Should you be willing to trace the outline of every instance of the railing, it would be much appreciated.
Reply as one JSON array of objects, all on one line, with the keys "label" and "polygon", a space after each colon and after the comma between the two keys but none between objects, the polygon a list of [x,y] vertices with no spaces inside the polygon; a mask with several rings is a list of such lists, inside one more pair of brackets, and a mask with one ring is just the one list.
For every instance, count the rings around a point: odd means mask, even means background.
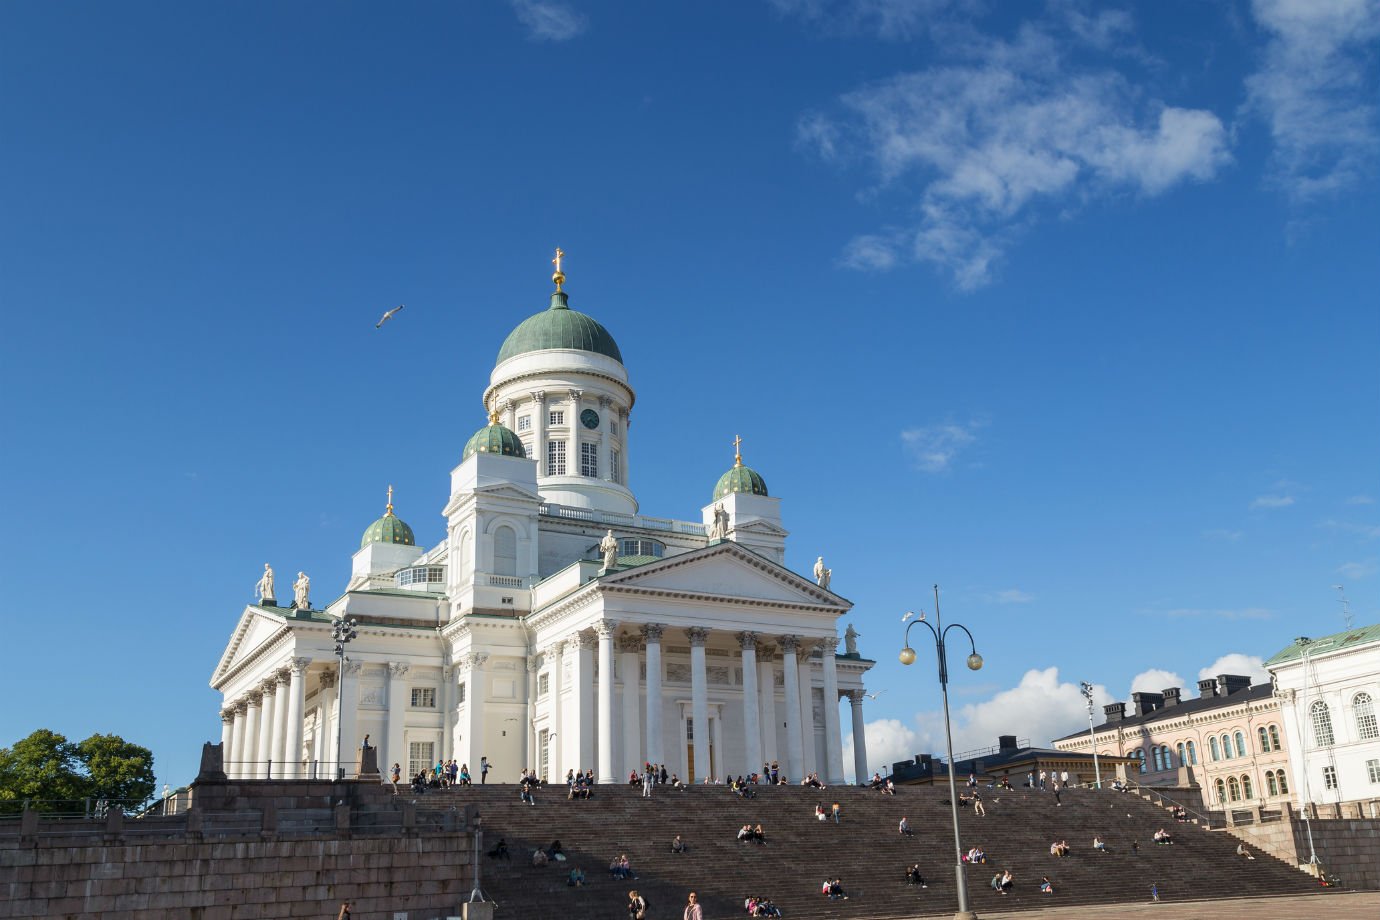
[{"label": "railing", "polygon": [[599,523],[620,525],[648,530],[679,533],[688,535],[703,536],[707,533],[704,523],[657,518],[640,515],[570,507],[552,503],[540,503],[538,509],[540,515]]},{"label": "railing", "polygon": [[488,575],[488,585],[496,587],[503,587],[520,588],[524,587],[524,579],[518,576]]}]

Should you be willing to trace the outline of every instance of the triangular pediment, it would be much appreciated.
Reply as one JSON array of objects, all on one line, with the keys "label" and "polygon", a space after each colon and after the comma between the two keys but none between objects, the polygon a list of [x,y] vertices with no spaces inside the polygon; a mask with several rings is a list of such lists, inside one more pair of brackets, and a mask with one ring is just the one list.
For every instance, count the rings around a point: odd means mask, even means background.
[{"label": "triangular pediment", "polygon": [[758,554],[731,542],[725,542],[599,578],[600,584],[611,593],[629,589],[690,596],[743,599],[758,603],[777,603],[788,606],[806,606],[844,611],[852,607],[848,601]]},{"label": "triangular pediment", "polygon": [[509,498],[527,501],[541,501],[538,493],[523,489],[511,483],[502,482],[479,486],[472,490],[471,495],[482,495],[488,498],[497,497]]},{"label": "triangular pediment", "polygon": [[246,607],[213,674],[211,682],[214,686],[240,663],[254,656],[259,649],[271,641],[283,631],[286,621],[285,617],[252,605]]},{"label": "triangular pediment", "polygon": [[760,519],[742,523],[735,524],[734,532],[740,531],[757,534],[768,534],[774,536],[785,536],[789,533],[781,526],[765,520]]}]

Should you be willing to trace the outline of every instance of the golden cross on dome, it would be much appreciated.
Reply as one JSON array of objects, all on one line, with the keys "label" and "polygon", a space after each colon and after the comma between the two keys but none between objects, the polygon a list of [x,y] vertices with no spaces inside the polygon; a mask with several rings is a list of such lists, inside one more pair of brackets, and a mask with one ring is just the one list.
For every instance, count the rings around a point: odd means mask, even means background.
[{"label": "golden cross on dome", "polygon": [[489,421],[490,425],[498,425],[501,417],[497,408],[492,408],[489,414]]},{"label": "golden cross on dome", "polygon": [[557,291],[561,291],[565,278],[561,265],[565,253],[558,247],[555,251],[555,257],[552,261],[556,270],[552,277],[553,282],[556,284]]},{"label": "golden cross on dome", "polygon": [[392,499],[394,490],[390,483],[387,489],[387,499],[386,514],[389,515],[393,514],[393,506]]},{"label": "golden cross on dome", "polygon": [[740,449],[740,446],[743,440],[740,436],[735,435],[734,441],[733,441],[735,449],[735,466],[741,466],[742,464]]}]

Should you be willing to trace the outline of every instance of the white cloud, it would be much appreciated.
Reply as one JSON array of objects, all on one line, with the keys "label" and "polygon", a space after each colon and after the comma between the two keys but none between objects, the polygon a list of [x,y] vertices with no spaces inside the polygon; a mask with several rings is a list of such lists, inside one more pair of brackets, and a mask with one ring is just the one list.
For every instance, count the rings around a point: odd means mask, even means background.
[{"label": "white cloud", "polygon": [[893,267],[897,260],[897,248],[895,240],[875,235],[862,235],[855,238],[847,244],[840,258],[840,263],[846,267],[864,270],[884,270]]},{"label": "white cloud", "polygon": [[1346,499],[1346,504],[1351,505],[1370,505],[1375,503],[1374,498],[1366,494],[1357,494]]},{"label": "white cloud", "polygon": [[1345,563],[1337,568],[1336,572],[1348,579],[1354,580],[1374,576],[1380,569],[1380,561],[1372,559],[1362,561]]},{"label": "white cloud", "polygon": [[1184,678],[1177,673],[1160,669],[1149,669],[1136,675],[1132,678],[1126,700],[1129,704],[1131,700],[1131,694],[1138,692],[1147,692],[1158,693],[1167,688],[1184,687]]},{"label": "white cloud", "polygon": [[[865,734],[869,773],[881,771],[882,766],[913,759],[916,754],[930,753],[930,740],[897,719],[882,719],[865,723]],[[855,780],[852,758],[846,758],[845,775],[850,782]],[[843,741],[843,751],[851,751],[853,747],[853,734],[850,730]]]},{"label": "white cloud", "polygon": [[1236,542],[1240,540],[1243,535],[1243,531],[1218,528],[1204,531],[1202,535],[1205,539],[1219,540],[1227,542]]},{"label": "white cloud", "polygon": [[907,429],[901,432],[902,447],[917,469],[927,472],[945,472],[950,469],[958,455],[976,441],[976,430],[982,426],[980,422],[970,422],[965,425],[945,424]]},{"label": "white cloud", "polygon": [[872,34],[885,40],[902,41],[910,39],[929,30],[951,10],[973,7],[973,0],[770,0],[771,5],[780,13],[793,16],[830,31]]},{"label": "white cloud", "polygon": [[1371,169],[1377,146],[1373,43],[1380,34],[1380,0],[1253,0],[1251,13],[1268,38],[1259,70],[1247,79],[1247,110],[1261,116],[1268,124],[1274,144],[1272,180],[1296,200],[1306,200],[1349,188]]},{"label": "white cloud", "polygon": [[1034,600],[1034,595],[1019,589],[1012,588],[996,592],[995,595],[990,595],[991,599],[1000,604],[1021,604],[1028,603]]},{"label": "white cloud", "polygon": [[847,252],[888,252],[887,258],[844,258],[844,262],[863,269],[889,268],[902,256],[935,265],[950,274],[958,287],[968,291],[990,282],[995,265],[1014,238],[1045,211],[1063,211],[1090,199],[1128,193],[1152,197],[1184,182],[1211,179],[1228,161],[1226,129],[1214,113],[1144,100],[1141,92],[1113,70],[1083,70],[1069,64],[1060,45],[1045,28],[1027,24],[1012,42],[980,38],[960,47],[971,61],[892,77],[841,96],[838,115],[812,113],[800,121],[799,141],[832,161],[860,159],[871,164],[881,186],[914,196],[917,221],[903,234],[858,237]]},{"label": "white cloud", "polygon": [[1373,539],[1380,538],[1380,526],[1355,523],[1330,519],[1319,522],[1318,527],[1336,532],[1358,536],[1364,539]]},{"label": "white cloud", "polygon": [[1245,675],[1251,678],[1253,684],[1269,682],[1269,675],[1264,667],[1262,657],[1240,653],[1231,653],[1218,658],[1215,662],[1199,671],[1198,679],[1203,680],[1223,674]]},{"label": "white cloud", "polygon": [[558,42],[570,40],[585,31],[587,24],[585,18],[565,4],[554,0],[509,0],[519,20],[528,31],[529,39]]},{"label": "white cloud", "polygon": [[1267,494],[1259,496],[1252,501],[1250,505],[1250,510],[1269,509],[1276,509],[1290,506],[1294,504],[1295,500],[1292,496]]}]

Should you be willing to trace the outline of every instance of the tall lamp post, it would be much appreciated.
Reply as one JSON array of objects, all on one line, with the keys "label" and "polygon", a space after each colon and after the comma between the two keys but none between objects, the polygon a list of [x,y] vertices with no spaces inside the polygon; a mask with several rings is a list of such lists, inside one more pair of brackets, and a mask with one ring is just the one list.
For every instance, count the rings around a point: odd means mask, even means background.
[{"label": "tall lamp post", "polygon": [[335,622],[332,633],[335,644],[335,654],[338,660],[338,672],[337,709],[335,731],[336,735],[337,779],[343,781],[345,774],[341,747],[343,735],[341,718],[343,714],[344,684],[344,664],[347,659],[345,653],[347,644],[357,637],[356,621],[342,617]]},{"label": "tall lamp post", "polygon": [[909,666],[915,662],[917,654],[909,644],[909,631],[916,625],[922,623],[932,632],[935,643],[942,696],[948,760],[948,779],[956,860],[955,869],[958,897],[958,909],[954,920],[977,920],[977,915],[969,906],[959,828],[956,784],[947,689],[948,678],[946,644],[946,635],[950,629],[959,628],[968,636],[971,652],[966,661],[968,668],[975,671],[982,667],[983,659],[976,651],[973,637],[967,628],[956,623],[943,627],[939,611],[938,585],[934,585],[935,609],[935,623],[930,625],[923,611],[905,628],[905,644],[898,657],[903,664]]},{"label": "tall lamp post", "polygon": [[1095,784],[1097,789],[1101,789],[1101,781],[1100,768],[1097,754],[1095,737],[1093,687],[1089,682],[1080,681],[1080,690],[1086,702],[1090,727],[1090,734],[1089,739],[1093,757],[1095,773]]}]

